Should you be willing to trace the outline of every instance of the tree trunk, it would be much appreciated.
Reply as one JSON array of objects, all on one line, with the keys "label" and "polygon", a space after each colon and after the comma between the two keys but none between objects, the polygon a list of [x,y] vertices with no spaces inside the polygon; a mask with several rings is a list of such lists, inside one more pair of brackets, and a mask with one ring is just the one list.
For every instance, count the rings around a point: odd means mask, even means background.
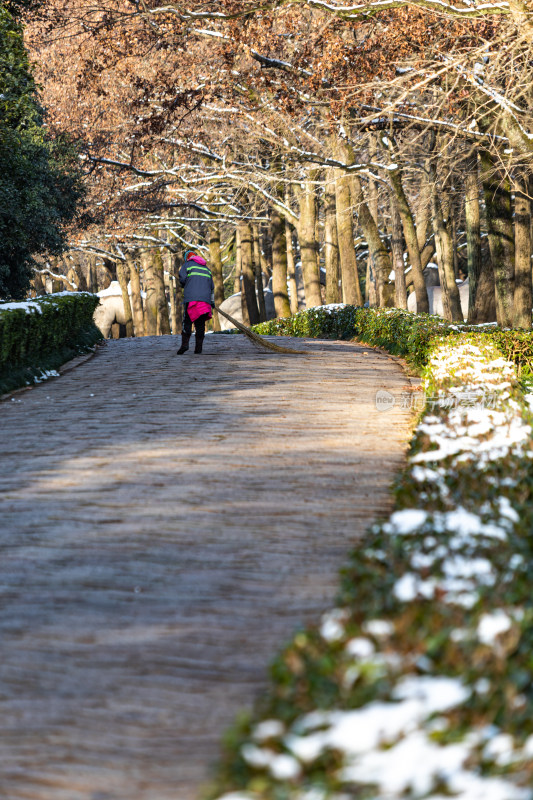
[{"label": "tree trunk", "polygon": [[526,177],[522,176],[515,180],[515,219],[514,223],[515,241],[515,276],[514,299],[514,328],[530,329],[532,321],[532,283],[531,260],[531,213],[530,188]]},{"label": "tree trunk", "polygon": [[[458,237],[457,231],[458,227],[455,207],[456,203],[450,203],[450,209],[449,224],[452,242],[457,245]],[[453,266],[455,278],[459,278],[459,263],[458,250],[456,246],[452,246]]]},{"label": "tree trunk", "polygon": [[417,240],[419,246],[421,267],[423,271],[433,257],[435,252],[435,248],[432,221],[431,204],[431,187],[429,182],[426,178],[422,184],[418,200],[415,220]]},{"label": "tree trunk", "polygon": [[472,322],[476,301],[476,295],[482,268],[481,235],[478,168],[477,163],[477,150],[466,162],[465,167],[466,171],[465,178],[465,215],[467,246],[467,269],[469,281],[469,310],[468,321]]},{"label": "tree trunk", "polygon": [[375,274],[372,265],[372,260],[368,251],[366,266],[365,285],[365,303],[368,303],[368,307],[377,307],[377,283]]},{"label": "tree trunk", "polygon": [[131,291],[131,305],[133,322],[134,336],[140,337],[145,335],[143,311],[139,270],[135,262],[133,254],[126,252],[126,262],[129,272]]},{"label": "tree trunk", "polygon": [[273,267],[272,270],[272,288],[273,288],[276,317],[290,317],[291,313],[289,299],[287,289],[287,251],[285,235],[285,227],[284,220],[277,209],[274,208],[271,213],[272,258]]},{"label": "tree trunk", "polygon": [[[220,230],[217,224],[209,227],[209,243],[210,263],[214,284],[214,295],[215,305],[218,306],[224,301],[224,289],[221,254],[220,243]],[[213,326],[215,331],[219,331],[221,328],[218,314],[215,309],[213,313]]]},{"label": "tree trunk", "polygon": [[264,226],[262,232],[262,244],[261,248],[262,270],[267,276],[269,281],[272,274],[272,242],[271,240],[269,226]]},{"label": "tree trunk", "polygon": [[169,270],[168,275],[168,280],[166,276],[166,284],[169,296],[170,312],[170,323],[171,333],[175,335],[178,333],[176,300],[175,285],[175,279],[172,271]]},{"label": "tree trunk", "polygon": [[129,270],[126,262],[118,261],[116,266],[117,276],[120,285],[124,309],[126,336],[130,337],[134,336],[132,311],[128,289]]},{"label": "tree trunk", "polygon": [[353,230],[353,213],[350,192],[350,176],[339,170],[335,170],[336,176],[335,190],[336,200],[336,215],[338,239],[343,302],[354,305],[363,306],[363,301],[359,284]]},{"label": "tree trunk", "polygon": [[176,257],[174,253],[165,247],[163,254],[163,260],[165,267],[165,286],[168,293],[170,309],[170,324],[171,332],[175,335],[178,331],[177,315],[176,296],[175,261]]},{"label": "tree trunk", "polygon": [[163,261],[160,249],[153,250],[154,273],[153,273],[156,293],[157,313],[157,321],[158,333],[161,335],[167,335],[171,333],[168,306],[165,290],[164,272]]},{"label": "tree trunk", "polygon": [[259,312],[260,321],[263,322],[267,320],[264,292],[262,269],[261,247],[259,230],[257,225],[253,226],[254,264],[254,270],[256,290]]},{"label": "tree trunk", "polygon": [[[424,179],[421,186],[418,199],[415,218],[417,239],[421,255],[426,246],[426,242],[430,235],[430,228],[432,230],[431,197],[431,187],[428,180]],[[422,268],[426,266],[422,259]]]},{"label": "tree trunk", "polygon": [[253,239],[251,225],[248,223],[239,223],[241,254],[242,276],[242,289],[241,300],[243,315],[243,319],[246,325],[256,325],[260,320],[255,291],[255,278],[253,268]]},{"label": "tree trunk", "polygon": [[[374,307],[379,304],[378,297],[378,283],[373,266],[373,260],[369,249],[367,260],[365,290],[365,301],[368,301],[370,307]],[[368,200],[367,205],[369,210],[376,225],[378,225],[378,213],[379,183],[369,175],[368,182]],[[369,139],[369,156],[371,161],[377,160],[378,152],[378,142],[376,134],[370,134]]]},{"label": "tree trunk", "polygon": [[157,333],[157,296],[154,272],[155,272],[154,260],[150,250],[146,250],[141,252],[141,263],[143,271],[146,296],[145,305],[145,318],[144,323],[145,331],[145,335],[154,337]]},{"label": "tree trunk", "polygon": [[501,327],[512,327],[514,315],[514,237],[510,188],[508,177],[500,175],[493,157],[486,151],[481,151],[481,164],[490,251],[494,274],[496,311],[497,321]]},{"label": "tree trunk", "polygon": [[298,192],[300,215],[297,227],[300,247],[306,307],[311,308],[322,304],[320,288],[320,277],[317,254],[315,234],[316,222],[316,192],[313,180],[314,174],[311,179],[305,182]]},{"label": "tree trunk", "polygon": [[298,290],[296,278],[295,260],[294,256],[293,241],[293,230],[289,222],[285,219],[285,230],[287,253],[287,267],[290,302],[291,313],[294,314],[298,313]]},{"label": "tree trunk", "polygon": [[[285,230],[287,253],[287,262],[288,284],[290,301],[291,313],[294,314],[298,313],[298,289],[296,277],[295,259],[293,237],[293,227],[285,217]],[[291,204],[291,195],[290,190],[286,187],[284,197],[284,203],[288,208]]]},{"label": "tree trunk", "polygon": [[[265,229],[261,231],[260,238],[260,258],[262,279],[264,287],[268,286],[272,273],[271,263],[272,249],[267,226]],[[270,255],[267,257],[264,248],[268,242],[268,250]]]},{"label": "tree trunk", "polygon": [[450,232],[445,222],[440,199],[438,193],[438,187],[434,179],[432,190],[432,208],[433,226],[438,257],[439,276],[441,285],[444,317],[451,321],[463,321],[463,314],[461,308],[459,291],[456,283],[453,258],[453,244]]},{"label": "tree trunk", "polygon": [[495,290],[493,269],[491,260],[487,259],[483,264],[478,280],[474,309],[469,310],[468,321],[472,324],[479,324],[496,320]]},{"label": "tree trunk", "polygon": [[421,265],[423,271],[432,259],[435,253],[434,237],[432,235],[432,241],[426,245],[421,253]]},{"label": "tree trunk", "polygon": [[36,296],[41,296],[46,294],[46,288],[44,280],[42,275],[38,272],[34,272],[32,279],[32,286]]},{"label": "tree trunk", "polygon": [[96,256],[92,255],[88,255],[88,278],[87,282],[88,286],[88,290],[93,293],[98,293],[98,282],[97,273]]},{"label": "tree trunk", "polygon": [[[368,207],[376,225],[378,224],[378,205],[379,193],[378,182],[370,176],[368,182]],[[377,159],[377,138],[375,133],[371,133],[369,136],[369,153],[370,161],[373,161]]]},{"label": "tree trunk", "polygon": [[175,291],[176,313],[176,332],[179,334],[182,330],[184,310],[183,301],[183,288],[179,282],[179,271],[181,264],[181,258],[176,254],[174,254],[173,261],[173,268],[175,280]]},{"label": "tree trunk", "polygon": [[388,172],[391,186],[395,196],[402,224],[404,236],[410,261],[417,304],[417,313],[429,313],[429,304],[427,290],[422,270],[421,257],[414,220],[402,183],[402,174],[400,169],[390,169]]},{"label": "tree trunk", "polygon": [[116,263],[112,260],[108,258],[104,258],[102,266],[104,270],[107,275],[109,281],[105,289],[109,286],[111,282],[117,280],[116,267]]},{"label": "tree trunk", "polygon": [[339,251],[337,230],[336,211],[335,182],[335,174],[333,169],[328,169],[326,174],[325,197],[325,257],[326,279],[326,304],[337,303],[340,301],[340,289],[339,285],[340,279]]},{"label": "tree trunk", "polygon": [[67,265],[66,279],[64,289],[67,291],[81,291],[79,284],[79,279],[76,271],[72,265]]},{"label": "tree trunk", "polygon": [[233,281],[233,293],[235,294],[241,292],[242,260],[241,239],[240,228],[239,224],[236,229],[235,242],[235,271]]},{"label": "tree trunk", "polygon": [[380,236],[378,228],[373,216],[365,200],[359,176],[353,176],[352,181],[353,197],[360,225],[368,246],[369,254],[376,277],[377,298],[379,307],[385,307],[389,300],[386,290],[386,282],[391,271],[391,263],[388,251]]},{"label": "tree trunk", "polygon": [[391,194],[390,203],[391,225],[391,244],[393,263],[393,267],[395,275],[395,299],[396,307],[403,309],[407,309],[407,296],[405,272],[404,254],[403,233],[401,219],[398,209],[395,196]]},{"label": "tree trunk", "polygon": [[88,287],[86,277],[83,269],[80,257],[79,256],[74,259],[72,267],[73,270],[76,275],[77,291],[80,292],[88,292]]}]

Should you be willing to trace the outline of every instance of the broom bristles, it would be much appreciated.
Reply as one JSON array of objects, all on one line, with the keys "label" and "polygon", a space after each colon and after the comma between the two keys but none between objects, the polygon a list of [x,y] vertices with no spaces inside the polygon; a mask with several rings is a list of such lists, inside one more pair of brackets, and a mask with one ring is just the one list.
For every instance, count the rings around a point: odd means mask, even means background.
[{"label": "broom bristles", "polygon": [[218,307],[215,307],[215,310],[229,321],[244,334],[255,344],[275,352],[291,354],[306,354],[307,351],[298,350],[281,346],[267,340],[225,312]]}]

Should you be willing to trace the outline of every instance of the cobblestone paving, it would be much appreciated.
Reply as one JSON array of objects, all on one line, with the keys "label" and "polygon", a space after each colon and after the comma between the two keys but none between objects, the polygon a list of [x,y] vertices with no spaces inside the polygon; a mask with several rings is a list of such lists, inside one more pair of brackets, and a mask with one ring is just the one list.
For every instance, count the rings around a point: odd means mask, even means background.
[{"label": "cobblestone paving", "polygon": [[194,800],[217,755],[219,737],[238,711],[249,706],[265,684],[268,661],[296,628],[317,618],[335,596],[338,568],[371,520],[389,510],[389,484],[403,460],[411,416],[398,402],[387,414],[375,411],[375,393],[381,387],[399,397],[407,381],[398,364],[386,356],[350,343],[293,340],[307,355],[279,355],[259,351],[242,336],[208,336],[203,355],[177,357],[175,337],[110,341],[93,359],[72,372],[0,404],[0,714],[0,798],[8,800]]}]

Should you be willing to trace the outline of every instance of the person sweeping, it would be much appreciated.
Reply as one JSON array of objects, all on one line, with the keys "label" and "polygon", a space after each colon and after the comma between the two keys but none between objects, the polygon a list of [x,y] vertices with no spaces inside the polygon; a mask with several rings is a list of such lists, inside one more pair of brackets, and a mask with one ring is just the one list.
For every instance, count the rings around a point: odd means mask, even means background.
[{"label": "person sweeping", "polygon": [[[182,356],[188,349],[193,323],[195,327],[195,353],[202,354],[202,347],[205,334],[205,322],[212,317],[212,310],[215,306],[214,299],[214,284],[212,276],[205,260],[192,250],[187,250],[185,254],[185,262],[179,272],[180,285],[184,288],[184,310],[182,332],[182,342],[177,354]],[[219,307],[216,307],[217,312],[224,317],[235,327],[243,333],[255,344],[263,348],[277,353],[292,354],[306,354],[306,351],[283,347],[269,341],[264,337],[251,330]]]},{"label": "person sweeping", "polygon": [[185,252],[185,262],[179,272],[179,281],[184,290],[183,300],[184,304],[184,310],[182,332],[182,342],[177,354],[182,356],[188,349],[193,323],[195,327],[195,347],[194,352],[198,354],[202,353],[202,347],[205,334],[205,324],[212,316],[212,309],[214,305],[214,284],[211,272],[205,260],[191,249]]}]

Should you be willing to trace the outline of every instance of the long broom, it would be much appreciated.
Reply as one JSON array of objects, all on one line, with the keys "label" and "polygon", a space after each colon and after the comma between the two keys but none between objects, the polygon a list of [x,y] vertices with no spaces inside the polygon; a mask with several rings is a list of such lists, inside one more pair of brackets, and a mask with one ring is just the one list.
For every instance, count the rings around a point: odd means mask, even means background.
[{"label": "long broom", "polygon": [[269,341],[253,331],[218,307],[215,307],[215,310],[224,317],[243,333],[255,344],[271,351],[280,353],[291,354],[307,354],[307,351],[298,350],[281,346]]}]

